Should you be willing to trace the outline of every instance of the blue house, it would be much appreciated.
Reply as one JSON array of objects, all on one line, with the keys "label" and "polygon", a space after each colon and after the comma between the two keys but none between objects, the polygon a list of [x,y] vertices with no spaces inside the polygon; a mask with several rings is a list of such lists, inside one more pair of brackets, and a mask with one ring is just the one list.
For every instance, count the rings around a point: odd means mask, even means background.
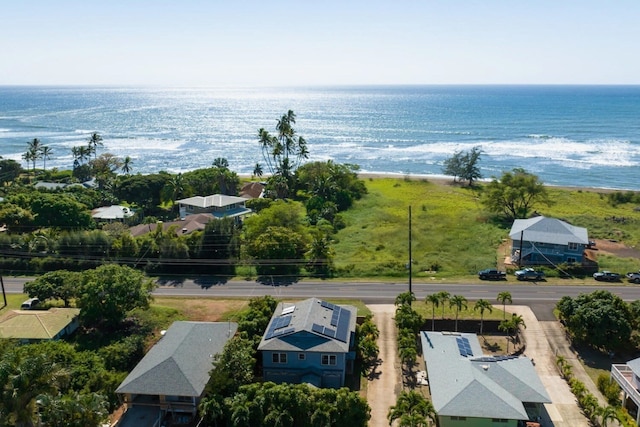
[{"label": "blue house", "polygon": [[357,310],[354,306],[335,305],[315,298],[311,298],[294,304],[280,303],[277,307],[258,348],[263,357],[263,372],[264,380],[279,383],[306,383],[325,388],[338,388],[344,386],[346,375],[352,372],[355,355],[355,333]]},{"label": "blue house", "polygon": [[512,240],[511,259],[514,264],[523,265],[554,265],[564,263],[583,263],[585,249],[589,243],[587,229],[582,227],[577,227],[557,219],[539,216],[528,219],[516,219],[513,224],[509,236]]}]

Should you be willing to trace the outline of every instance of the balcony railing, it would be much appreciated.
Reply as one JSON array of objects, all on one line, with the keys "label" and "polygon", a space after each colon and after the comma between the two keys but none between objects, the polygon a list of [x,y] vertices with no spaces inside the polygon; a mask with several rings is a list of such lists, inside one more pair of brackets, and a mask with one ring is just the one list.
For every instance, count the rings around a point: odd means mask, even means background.
[{"label": "balcony railing", "polygon": [[636,387],[633,382],[633,372],[630,367],[625,364],[613,364],[611,370],[612,376],[622,389],[636,404],[640,406],[640,391]]}]

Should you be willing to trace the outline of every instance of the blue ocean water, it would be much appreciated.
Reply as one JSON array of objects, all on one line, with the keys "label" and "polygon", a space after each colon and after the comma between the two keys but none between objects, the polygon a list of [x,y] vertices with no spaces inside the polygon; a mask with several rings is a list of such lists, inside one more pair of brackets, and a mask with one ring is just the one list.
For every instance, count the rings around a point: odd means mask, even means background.
[{"label": "blue ocean water", "polygon": [[102,151],[133,158],[133,172],[184,171],[210,166],[216,157],[227,157],[231,169],[241,174],[250,174],[257,162],[263,162],[256,131],[262,127],[273,132],[278,118],[291,108],[297,115],[296,131],[307,140],[311,161],[331,159],[337,162],[358,164],[363,172],[409,175],[442,175],[442,161],[457,151],[479,146],[483,149],[480,165],[484,177],[489,178],[516,167],[522,167],[550,185],[627,189],[640,190],[640,86],[414,86],[258,88],[11,87],[0,87],[0,156],[20,161],[29,141],[37,137],[54,152],[46,167],[72,168],[71,147],[85,144],[91,132],[98,132],[105,138]]}]

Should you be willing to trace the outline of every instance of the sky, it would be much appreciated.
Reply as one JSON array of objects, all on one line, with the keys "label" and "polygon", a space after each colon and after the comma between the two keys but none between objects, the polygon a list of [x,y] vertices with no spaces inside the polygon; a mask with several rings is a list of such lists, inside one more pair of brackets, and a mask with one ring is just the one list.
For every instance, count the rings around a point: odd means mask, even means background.
[{"label": "sky", "polygon": [[640,1],[636,0],[362,0],[33,0],[0,0],[0,85],[149,85],[174,86],[255,86],[433,84],[640,84]]}]

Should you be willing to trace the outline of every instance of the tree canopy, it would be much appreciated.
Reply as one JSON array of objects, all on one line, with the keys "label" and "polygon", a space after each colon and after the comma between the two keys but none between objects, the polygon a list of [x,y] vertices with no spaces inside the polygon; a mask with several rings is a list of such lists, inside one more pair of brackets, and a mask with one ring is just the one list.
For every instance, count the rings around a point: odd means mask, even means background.
[{"label": "tree canopy", "polygon": [[511,171],[503,173],[500,179],[494,178],[486,187],[483,194],[482,202],[487,209],[494,213],[505,216],[507,220],[511,220],[521,218],[527,218],[536,204],[541,204],[550,205],[551,201],[548,195],[546,188],[536,175],[531,174],[520,168],[516,168]]},{"label": "tree canopy", "polygon": [[483,177],[482,176],[478,163],[480,161],[482,150],[478,145],[466,152],[464,151],[457,151],[450,157],[445,160],[443,164],[443,173],[454,177],[454,181],[459,179],[467,182],[470,187],[473,183],[473,182]]}]

